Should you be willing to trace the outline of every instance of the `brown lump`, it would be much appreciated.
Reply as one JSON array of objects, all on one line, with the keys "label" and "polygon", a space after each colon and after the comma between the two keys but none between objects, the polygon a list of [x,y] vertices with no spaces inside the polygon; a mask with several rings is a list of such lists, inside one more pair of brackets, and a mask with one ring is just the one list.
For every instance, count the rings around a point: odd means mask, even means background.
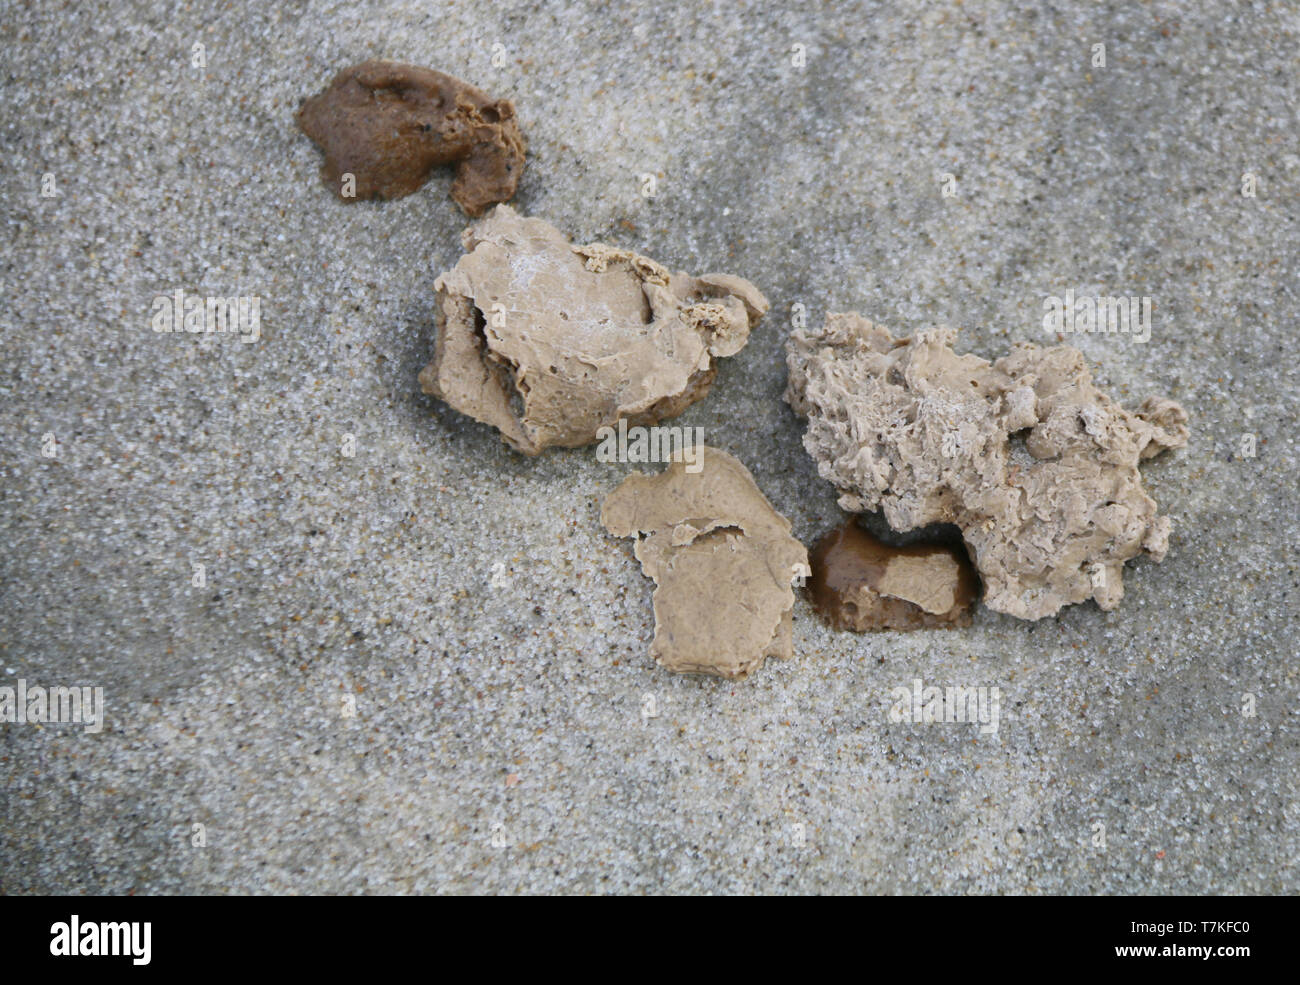
[{"label": "brown lump", "polygon": [[513,104],[508,100],[494,100],[472,85],[435,70],[373,59],[340,71],[325,90],[306,100],[296,115],[300,128],[326,152],[321,179],[344,200],[342,175],[355,176],[355,199],[393,199],[409,195],[422,186],[435,166],[456,164],[456,173],[450,195],[469,216],[478,216],[491,205],[512,198],[524,167],[525,143],[519,129]]},{"label": "brown lump", "polygon": [[978,593],[979,579],[962,551],[940,544],[915,544],[896,548],[885,544],[860,527],[852,516],[842,526],[828,533],[815,546],[811,554],[812,574],[807,586],[814,608],[834,629],[855,631],[898,630],[965,627],[971,625],[971,607]]}]

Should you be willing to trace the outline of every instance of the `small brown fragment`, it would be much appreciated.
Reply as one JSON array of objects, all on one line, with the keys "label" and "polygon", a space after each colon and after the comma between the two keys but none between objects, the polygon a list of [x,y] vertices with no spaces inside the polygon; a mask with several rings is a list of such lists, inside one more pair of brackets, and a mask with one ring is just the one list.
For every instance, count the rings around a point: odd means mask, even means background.
[{"label": "small brown fragment", "polygon": [[723,451],[703,446],[701,471],[690,472],[684,459],[678,459],[659,475],[632,474],[604,500],[601,523],[616,537],[637,536],[634,554],[657,586],[653,595],[655,634],[650,655],[669,671],[709,674],[730,679],[744,678],[770,656],[789,659],[793,651],[792,615],[794,578],[808,573],[807,551],[791,534],[790,522],[777,513],[755,484],[752,475],[738,460]]},{"label": "small brown fragment", "polygon": [[965,627],[971,624],[971,607],[978,593],[979,577],[962,551],[942,544],[914,544],[898,548],[885,544],[860,527],[852,516],[842,526],[826,534],[812,549],[809,593],[815,609],[834,629],[860,632]]},{"label": "small brown fragment", "polygon": [[320,178],[344,201],[355,200],[344,194],[342,176],[351,173],[355,179],[355,199],[393,199],[409,195],[422,186],[435,166],[456,164],[451,196],[469,216],[477,216],[493,204],[511,199],[524,168],[525,145],[511,100],[493,100],[476,87],[439,71],[373,59],[340,71],[327,89],[307,99],[296,114],[300,128],[326,152]]}]

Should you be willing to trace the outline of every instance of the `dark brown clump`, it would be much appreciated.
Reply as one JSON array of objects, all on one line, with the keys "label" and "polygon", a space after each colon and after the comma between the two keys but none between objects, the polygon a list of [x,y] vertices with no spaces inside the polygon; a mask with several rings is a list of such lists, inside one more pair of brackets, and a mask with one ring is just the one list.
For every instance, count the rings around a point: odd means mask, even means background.
[{"label": "dark brown clump", "polygon": [[434,167],[453,163],[457,169],[450,195],[470,217],[512,197],[524,167],[525,143],[519,129],[513,104],[508,100],[493,100],[477,88],[447,74],[428,69],[384,61],[367,61],[339,72],[326,90],[306,100],[296,115],[300,128],[326,152],[321,179],[346,201],[342,175],[355,176],[355,199],[394,199],[413,193],[425,182]]},{"label": "dark brown clump", "polygon": [[978,594],[979,579],[964,552],[957,548],[936,544],[895,547],[884,544],[861,528],[851,516],[842,526],[822,537],[810,554],[812,574],[807,585],[815,609],[834,629],[858,631],[965,627],[971,624],[971,606]]}]

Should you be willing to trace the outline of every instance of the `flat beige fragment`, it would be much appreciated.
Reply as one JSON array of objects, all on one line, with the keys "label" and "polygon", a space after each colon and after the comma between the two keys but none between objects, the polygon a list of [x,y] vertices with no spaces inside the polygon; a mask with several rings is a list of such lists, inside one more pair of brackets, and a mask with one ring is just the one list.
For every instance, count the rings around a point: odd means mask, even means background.
[{"label": "flat beige fragment", "polygon": [[767,657],[789,658],[793,651],[792,617],[794,580],[809,573],[807,551],[791,534],[791,526],[762,495],[746,467],[722,450],[706,447],[702,451],[703,469],[691,474],[680,457],[658,475],[631,474],[604,500],[601,523],[616,537],[637,536],[634,552],[646,575],[656,582],[653,600],[656,626],[650,655],[667,670],[740,679],[757,669]]}]

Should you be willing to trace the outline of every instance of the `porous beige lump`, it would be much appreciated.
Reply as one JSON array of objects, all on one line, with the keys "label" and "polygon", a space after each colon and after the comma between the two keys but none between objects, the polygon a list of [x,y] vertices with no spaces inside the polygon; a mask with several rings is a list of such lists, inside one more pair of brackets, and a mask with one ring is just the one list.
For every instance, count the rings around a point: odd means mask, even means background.
[{"label": "porous beige lump", "polygon": [[1113,609],[1123,596],[1123,562],[1144,553],[1159,562],[1167,551],[1171,526],[1142,486],[1138,462],[1188,442],[1187,411],[1169,399],[1147,398],[1134,412],[1120,406],[1095,387],[1082,353],[1070,346],[1044,348],[1022,342],[994,363],[950,348],[957,332],[943,328],[900,339],[855,313],[829,315],[821,331],[793,331],[788,347],[789,383],[785,400],[809,421],[804,441],[821,474],[840,490],[840,506],[854,513],[881,510],[894,530],[905,531],[939,522],[958,525],[984,584],[984,601],[991,609],[1031,620],[1053,615],[1066,605],[1094,598],[1103,609]]},{"label": "porous beige lump", "polygon": [[601,522],[615,537],[637,536],[634,552],[646,575],[657,583],[652,599],[656,627],[650,655],[667,670],[739,679],[758,668],[768,656],[786,658],[792,655],[793,582],[809,573],[807,551],[791,534],[791,524],[770,505],[743,464],[727,453],[707,446],[702,449],[702,470],[690,472],[680,456],[658,475],[631,474],[604,500]]},{"label": "porous beige lump", "polygon": [[420,373],[421,388],[462,412],[497,428],[510,447],[531,456],[550,446],[579,447],[596,440],[598,430],[625,418],[630,426],[649,425],[676,415],[706,394],[716,374],[716,359],[738,353],[769,303],[750,282],[730,275],[673,273],[649,258],[602,244],[572,246],[558,229],[540,219],[523,217],[501,204],[463,233],[465,256],[435,281],[438,331],[433,362]]}]

